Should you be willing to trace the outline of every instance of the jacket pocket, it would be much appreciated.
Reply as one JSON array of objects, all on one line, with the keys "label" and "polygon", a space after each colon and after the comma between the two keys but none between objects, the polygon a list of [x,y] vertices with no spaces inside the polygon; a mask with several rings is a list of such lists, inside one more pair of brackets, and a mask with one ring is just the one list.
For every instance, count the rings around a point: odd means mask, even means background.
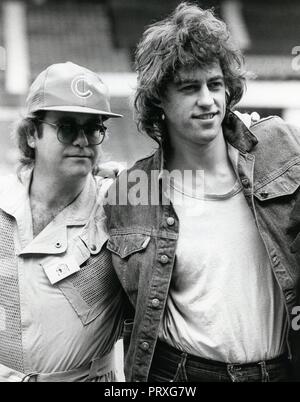
[{"label": "jacket pocket", "polygon": [[[147,278],[152,268],[154,255],[154,246],[151,242],[150,236],[146,234],[136,233],[128,233],[126,234],[120,234],[112,235],[107,244],[107,248],[112,254],[112,259],[115,270],[132,305],[136,305],[139,285],[146,287],[148,286]],[[143,278],[141,283],[140,280],[141,276]]]},{"label": "jacket pocket", "polygon": [[286,269],[293,280],[297,281],[299,277],[299,270],[298,266],[300,259],[300,164],[297,163],[284,170],[282,174],[275,176],[273,180],[269,181],[263,185],[257,186],[254,192],[254,196],[259,202],[257,206],[257,212],[263,219],[269,233],[276,242],[278,248],[277,253],[280,254],[282,261],[286,263]]},{"label": "jacket pocket", "polygon": [[113,268],[109,251],[104,247],[98,255],[91,255],[85,263],[80,266],[80,271],[57,284],[74,309],[84,325],[87,325],[97,318],[105,310],[109,304],[117,302],[120,294],[120,287],[118,279]]},{"label": "jacket pocket", "polygon": [[[96,254],[90,254],[89,250],[86,246],[80,247],[80,263],[78,263],[78,270],[72,274],[53,285],[59,288],[74,310],[84,325],[88,325],[98,317],[107,307],[110,303],[117,303],[121,294],[119,282],[112,265],[111,254],[103,244],[101,251]],[[41,265],[47,271],[47,265],[53,264],[53,257],[47,261],[43,261]],[[64,264],[64,258],[58,258],[56,264]]]},{"label": "jacket pocket", "polygon": [[295,164],[290,167],[283,173],[273,179],[272,179],[265,184],[260,184],[256,185],[254,191],[254,195],[257,199],[261,201],[265,201],[284,196],[292,195],[296,192],[300,185],[300,164]]},{"label": "jacket pocket", "polygon": [[109,250],[123,259],[124,259],[133,254],[142,251],[146,249],[150,241],[150,236],[143,234],[133,233],[129,233],[131,234],[112,235],[108,242],[107,246],[108,250]]}]

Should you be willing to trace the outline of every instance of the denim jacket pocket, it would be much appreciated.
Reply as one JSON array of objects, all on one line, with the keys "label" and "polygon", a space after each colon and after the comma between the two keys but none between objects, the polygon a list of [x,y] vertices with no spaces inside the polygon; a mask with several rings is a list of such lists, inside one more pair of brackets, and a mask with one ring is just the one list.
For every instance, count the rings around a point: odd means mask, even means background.
[{"label": "denim jacket pocket", "polygon": [[[138,293],[139,279],[140,275],[145,276],[145,272],[148,271],[152,263],[153,251],[150,247],[150,235],[139,233],[127,233],[125,234],[117,234],[112,235],[108,242],[107,248],[112,254],[113,265],[125,291],[133,305],[135,305]],[[147,286],[145,281],[143,280],[143,286]]]},{"label": "denim jacket pocket", "polygon": [[263,217],[265,224],[268,228],[268,234],[277,241],[278,247],[277,254],[281,254],[281,260],[286,262],[285,268],[292,280],[297,281],[299,277],[298,261],[300,261],[300,224],[296,221],[294,212],[295,208],[300,201],[300,164],[296,163],[288,167],[288,169],[282,169],[280,175],[274,175],[274,178],[256,187],[254,195],[259,202],[257,209],[258,214]]},{"label": "denim jacket pocket", "polygon": [[110,251],[116,254],[123,259],[129,257],[130,255],[146,249],[150,241],[150,236],[144,234],[134,233],[126,234],[112,235],[108,242],[107,247]]},{"label": "denim jacket pocket", "polygon": [[294,194],[300,186],[300,164],[298,163],[293,165],[286,170],[281,174],[276,177],[276,176],[265,183],[264,181],[256,185],[254,189],[254,195],[258,200],[262,201],[266,201],[280,197]]}]

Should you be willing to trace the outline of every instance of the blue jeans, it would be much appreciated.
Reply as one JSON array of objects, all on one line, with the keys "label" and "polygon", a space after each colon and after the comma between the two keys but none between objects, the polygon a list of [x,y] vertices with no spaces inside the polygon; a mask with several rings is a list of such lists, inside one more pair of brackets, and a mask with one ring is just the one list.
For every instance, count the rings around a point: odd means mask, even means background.
[{"label": "blue jeans", "polygon": [[283,356],[270,360],[255,363],[239,364],[230,364],[209,360],[182,352],[164,343],[158,341],[155,351],[148,379],[149,382],[249,382],[285,382],[290,380],[289,363],[287,357]]}]

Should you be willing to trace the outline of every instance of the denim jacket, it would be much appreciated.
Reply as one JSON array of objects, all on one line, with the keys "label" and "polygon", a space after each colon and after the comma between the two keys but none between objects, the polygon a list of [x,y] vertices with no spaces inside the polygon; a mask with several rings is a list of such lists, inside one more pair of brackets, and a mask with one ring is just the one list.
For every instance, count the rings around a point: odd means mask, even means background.
[{"label": "denim jacket", "polygon": [[[176,245],[179,233],[179,221],[172,204],[166,205],[160,201],[155,205],[130,205],[119,198],[124,196],[124,190],[119,188],[123,174],[128,174],[138,169],[144,171],[150,181],[151,172],[161,170],[162,151],[158,149],[153,155],[139,161],[127,172],[123,172],[109,190],[107,202],[105,209],[110,238],[107,247],[112,252],[114,267],[128,297],[132,311],[130,319],[125,320],[124,326],[125,364],[125,373],[127,381],[147,381],[152,359],[165,306],[175,260]],[[249,129],[229,110],[223,123],[224,138],[239,151],[237,171],[248,204],[254,216],[259,232],[267,250],[275,277],[280,287],[288,316],[289,326],[287,341],[289,355],[299,376],[300,368],[300,331],[293,330],[291,325],[295,313],[294,306],[300,305],[299,291],[300,268],[296,253],[297,230],[293,229],[290,217],[296,201],[300,202],[300,129],[286,124],[280,117],[270,117],[259,121]],[[135,183],[128,182],[128,198]],[[155,190],[147,185],[149,200]],[[158,196],[161,201],[161,188]]]}]

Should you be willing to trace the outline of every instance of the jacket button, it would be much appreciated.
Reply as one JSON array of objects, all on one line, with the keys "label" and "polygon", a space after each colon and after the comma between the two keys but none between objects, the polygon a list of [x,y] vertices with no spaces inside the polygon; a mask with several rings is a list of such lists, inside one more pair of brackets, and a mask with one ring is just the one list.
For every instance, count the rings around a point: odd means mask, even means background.
[{"label": "jacket button", "polygon": [[268,192],[264,191],[265,192],[261,192],[260,195],[262,198],[267,198],[269,194]]},{"label": "jacket button", "polygon": [[157,308],[159,307],[160,303],[159,299],[155,298],[151,301],[151,303],[152,307]]},{"label": "jacket button", "polygon": [[171,226],[174,225],[175,221],[176,220],[172,217],[168,217],[167,220],[167,225]]},{"label": "jacket button", "polygon": [[249,179],[245,177],[245,179],[244,177],[241,181],[243,186],[247,188],[248,186],[249,188],[250,183]]},{"label": "jacket button", "polygon": [[57,242],[55,245],[56,248],[59,248],[63,245],[59,242]]},{"label": "jacket button", "polygon": [[163,255],[160,257],[160,261],[163,265],[164,264],[168,263],[169,259],[167,255]]},{"label": "jacket button", "polygon": [[145,351],[149,349],[149,343],[147,342],[142,342],[141,346],[144,351],[145,349]]},{"label": "jacket button", "polygon": [[57,275],[58,273],[58,276],[62,275],[69,271],[68,265],[66,264],[62,264],[58,265],[58,266],[56,270]]},{"label": "jacket button", "polygon": [[96,251],[97,248],[95,244],[92,244],[90,248],[92,251]]}]

